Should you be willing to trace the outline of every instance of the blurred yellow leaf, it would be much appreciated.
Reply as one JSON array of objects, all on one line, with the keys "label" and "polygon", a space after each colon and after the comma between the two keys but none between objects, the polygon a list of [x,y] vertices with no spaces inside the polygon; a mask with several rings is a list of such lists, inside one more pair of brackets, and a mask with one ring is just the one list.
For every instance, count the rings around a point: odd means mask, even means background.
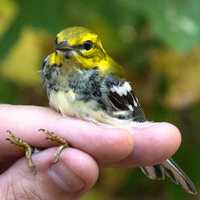
[{"label": "blurred yellow leaf", "polygon": [[46,38],[44,33],[32,30],[31,28],[25,28],[22,32],[20,39],[18,41],[9,54],[6,59],[2,64],[1,69],[1,74],[6,77],[18,82],[19,83],[26,84],[27,86],[32,85],[34,85],[38,83],[40,78],[40,74],[39,72],[42,62],[42,56],[43,48],[44,44],[43,43],[44,39],[42,38]]},{"label": "blurred yellow leaf", "polygon": [[0,3],[0,36],[3,35],[4,31],[8,28],[10,24],[15,17],[17,13],[17,5],[14,1],[10,0],[1,0]]},{"label": "blurred yellow leaf", "polygon": [[152,65],[155,70],[163,73],[167,76],[169,81],[168,85],[169,89],[165,97],[165,102],[168,106],[180,109],[185,107],[200,100],[200,94],[199,90],[200,86],[200,49],[195,49],[190,53],[186,55],[180,55],[172,51],[162,51],[156,52],[152,58]]}]

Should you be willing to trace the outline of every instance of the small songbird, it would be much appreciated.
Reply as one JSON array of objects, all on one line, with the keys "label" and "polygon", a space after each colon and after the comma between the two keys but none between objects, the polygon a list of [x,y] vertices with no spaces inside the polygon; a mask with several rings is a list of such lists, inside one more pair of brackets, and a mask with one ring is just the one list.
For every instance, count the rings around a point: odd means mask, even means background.
[{"label": "small songbird", "polygon": [[[101,41],[98,35],[86,28],[82,27],[69,27],[57,34],[55,42],[55,51],[45,58],[42,69],[41,74],[44,86],[46,88],[50,106],[59,112],[64,116],[71,116],[86,120],[92,121],[96,123],[105,123],[117,127],[127,129],[135,124],[141,123],[145,123],[147,120],[130,83],[124,79],[124,68],[113,60],[104,49]],[[197,192],[195,187],[190,179],[171,158],[162,163],[152,166],[147,166],[141,167],[142,172],[151,179],[164,180],[167,176],[175,183],[179,185],[187,192],[191,194],[196,194]],[[64,142],[58,142],[56,143],[64,145]]]},{"label": "small songbird", "polygon": [[[52,107],[65,116],[72,116],[86,120],[110,124],[117,127],[127,128],[135,123],[144,123],[146,120],[144,113],[134,92],[129,82],[124,79],[123,67],[116,63],[107,53],[104,48],[98,35],[86,28],[82,27],[70,27],[57,34],[55,42],[55,51],[44,60],[42,71],[42,77],[44,85],[47,91],[50,106]],[[195,187],[190,179],[171,158],[158,165],[141,167],[142,172],[151,179],[155,179],[162,180],[168,177],[175,183],[180,185],[187,192],[191,194],[196,194],[197,192]]]}]

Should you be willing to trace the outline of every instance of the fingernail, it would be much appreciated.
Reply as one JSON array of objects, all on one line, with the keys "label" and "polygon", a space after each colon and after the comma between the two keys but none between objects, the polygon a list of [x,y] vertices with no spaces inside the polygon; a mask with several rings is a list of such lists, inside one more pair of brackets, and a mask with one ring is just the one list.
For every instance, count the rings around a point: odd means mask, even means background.
[{"label": "fingernail", "polygon": [[61,161],[53,165],[52,166],[49,170],[48,175],[49,173],[49,176],[56,185],[61,188],[65,191],[69,193],[79,192],[82,188],[83,190],[84,185],[83,181],[76,175],[75,175],[73,171],[68,168],[67,168]]}]

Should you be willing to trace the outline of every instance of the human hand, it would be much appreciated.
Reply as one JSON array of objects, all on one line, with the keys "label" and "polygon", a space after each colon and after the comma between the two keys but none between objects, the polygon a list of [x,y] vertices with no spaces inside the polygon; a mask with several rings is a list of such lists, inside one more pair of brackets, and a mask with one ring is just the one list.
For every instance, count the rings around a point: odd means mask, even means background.
[{"label": "human hand", "polygon": [[[134,167],[143,165],[150,165],[160,163],[170,157],[179,147],[181,140],[180,133],[177,128],[168,123],[151,123],[133,128],[132,133],[105,125],[100,125],[67,117],[65,118],[48,108],[32,106],[21,106],[1,105],[0,108],[0,168],[1,172],[0,179],[0,199],[21,199],[29,199],[33,200],[38,199],[45,199],[52,200],[57,198],[74,200],[79,198],[91,188],[95,183],[98,177],[99,167],[103,166]],[[37,169],[37,174],[33,175],[28,167],[25,159],[20,151],[13,145],[6,141],[7,136],[6,131],[8,129],[21,138],[33,146],[46,148],[32,157]],[[66,139],[69,143],[71,147],[64,150],[61,155],[60,161],[56,164],[52,164],[53,157],[55,152],[55,147],[46,140],[44,134],[37,132],[41,128],[54,132],[58,135]]]}]

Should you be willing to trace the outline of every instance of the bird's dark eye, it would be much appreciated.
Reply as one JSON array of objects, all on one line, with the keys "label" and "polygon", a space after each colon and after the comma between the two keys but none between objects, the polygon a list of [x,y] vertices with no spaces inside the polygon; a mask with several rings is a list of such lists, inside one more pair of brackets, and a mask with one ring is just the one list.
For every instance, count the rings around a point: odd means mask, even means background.
[{"label": "bird's dark eye", "polygon": [[90,50],[93,46],[93,45],[92,41],[88,40],[83,43],[83,48],[86,50]]}]

